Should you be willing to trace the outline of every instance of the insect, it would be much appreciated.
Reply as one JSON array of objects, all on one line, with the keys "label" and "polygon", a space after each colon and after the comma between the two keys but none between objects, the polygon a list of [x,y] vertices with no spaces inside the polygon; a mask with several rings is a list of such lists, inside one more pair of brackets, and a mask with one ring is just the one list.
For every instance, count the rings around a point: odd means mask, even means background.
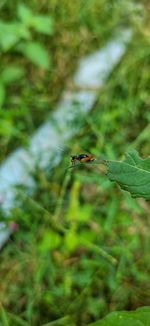
[{"label": "insect", "polygon": [[95,160],[93,155],[91,154],[80,154],[78,155],[71,155],[71,162],[73,167],[77,162],[78,162],[82,163],[94,161]]}]

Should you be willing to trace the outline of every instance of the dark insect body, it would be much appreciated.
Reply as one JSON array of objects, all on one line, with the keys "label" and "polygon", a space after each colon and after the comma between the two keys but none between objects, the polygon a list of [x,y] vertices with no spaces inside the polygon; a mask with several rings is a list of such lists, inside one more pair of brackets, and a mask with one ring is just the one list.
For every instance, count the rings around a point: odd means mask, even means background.
[{"label": "dark insect body", "polygon": [[71,157],[71,161],[72,165],[74,165],[78,162],[82,163],[94,161],[94,156],[91,154],[80,154],[78,155],[72,155]]}]

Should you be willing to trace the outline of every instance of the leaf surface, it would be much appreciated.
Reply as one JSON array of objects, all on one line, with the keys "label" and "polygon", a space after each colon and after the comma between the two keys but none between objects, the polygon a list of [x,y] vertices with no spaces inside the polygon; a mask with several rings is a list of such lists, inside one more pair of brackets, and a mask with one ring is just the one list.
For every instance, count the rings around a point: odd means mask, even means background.
[{"label": "leaf surface", "polygon": [[107,174],[109,179],[118,183],[122,189],[126,190],[126,191],[130,192],[131,196],[135,198],[136,197],[142,197],[149,200],[150,198],[150,157],[144,159],[140,158],[138,152],[134,150],[131,151],[125,155],[125,159],[122,161],[108,161],[107,165],[108,169]]},{"label": "leaf surface", "polygon": [[25,73],[24,68],[18,65],[10,65],[8,66],[3,70],[1,74],[1,78],[4,84],[10,84],[23,77],[24,73]]},{"label": "leaf surface", "polygon": [[28,43],[24,44],[21,50],[22,52],[26,57],[28,59],[33,63],[45,69],[48,69],[49,67],[49,57],[48,53],[46,49],[41,43],[32,41],[30,42],[26,42]]},{"label": "leaf surface", "polygon": [[97,321],[93,323],[88,325],[89,326],[125,326],[129,325],[136,326],[149,326],[150,324],[150,307],[146,306],[148,307],[141,307],[134,311],[118,311],[112,312],[102,319]]}]

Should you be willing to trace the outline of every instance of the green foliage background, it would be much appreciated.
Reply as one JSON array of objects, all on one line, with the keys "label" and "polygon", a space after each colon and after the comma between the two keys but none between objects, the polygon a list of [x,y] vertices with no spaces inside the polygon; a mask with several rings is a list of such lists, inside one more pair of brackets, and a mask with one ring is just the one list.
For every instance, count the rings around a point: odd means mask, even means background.
[{"label": "green foliage background", "polygon": [[[123,192],[107,180],[98,165],[73,169],[66,172],[70,153],[88,151],[101,158],[114,159],[121,159],[124,152],[134,147],[144,156],[149,156],[150,108],[150,47],[149,2],[145,0],[141,1],[111,1],[111,5],[107,0],[79,1],[37,0],[24,2],[3,0],[0,5],[0,46],[1,50],[0,75],[0,130],[1,160],[7,157],[8,153],[19,145],[27,146],[29,136],[46,117],[59,98],[64,87],[70,87],[70,80],[80,58],[83,54],[91,52],[106,43],[113,33],[125,26],[132,28],[134,35],[126,54],[99,94],[93,110],[83,122],[80,116],[76,122],[81,127],[77,138],[70,141],[70,152],[64,152],[61,164],[50,173],[50,169],[41,170],[38,166],[33,176],[37,188],[34,194],[23,186],[19,187],[15,207],[11,212],[8,223],[12,220],[18,223],[19,229],[1,252],[0,277],[0,300],[3,308],[1,313],[2,321],[0,325],[43,325],[49,322],[49,325],[86,325],[99,319],[114,310],[133,310],[141,306],[150,305],[149,269],[149,222],[150,208],[149,203],[142,199],[132,199],[128,193]],[[59,319],[55,324],[50,323]],[[0,219],[4,219],[3,212]]]}]

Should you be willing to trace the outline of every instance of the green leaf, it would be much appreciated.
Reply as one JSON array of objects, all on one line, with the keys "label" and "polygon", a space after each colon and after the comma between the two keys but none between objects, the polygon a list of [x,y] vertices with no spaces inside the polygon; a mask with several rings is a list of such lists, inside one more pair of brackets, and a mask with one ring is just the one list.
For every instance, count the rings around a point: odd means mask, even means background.
[{"label": "green leaf", "polygon": [[32,26],[36,31],[44,34],[51,35],[53,32],[53,21],[52,17],[48,16],[40,15],[36,15],[38,16],[35,16],[33,21]]},{"label": "green leaf", "polygon": [[100,320],[88,325],[89,326],[124,326],[128,325],[137,326],[149,326],[150,324],[150,307],[143,307],[133,311],[125,311],[113,312],[109,314],[104,318]]},{"label": "green leaf", "polygon": [[30,33],[26,26],[18,22],[13,22],[7,23],[1,20],[0,23],[0,45],[1,47],[4,52],[9,50],[11,47],[15,46],[18,41],[20,41],[20,39],[27,39],[30,37]]},{"label": "green leaf", "polygon": [[17,7],[17,14],[20,19],[24,24],[29,25],[31,24],[34,17],[34,14],[33,16],[32,12],[29,7],[25,6],[23,3],[19,3]]},{"label": "green leaf", "polygon": [[71,230],[66,234],[65,239],[65,246],[66,246],[68,251],[71,252],[79,245],[79,242],[77,234],[76,235],[75,231]]},{"label": "green leaf", "polygon": [[1,81],[0,83],[0,108],[1,108],[4,102],[5,98],[5,87],[3,83]]},{"label": "green leaf", "polygon": [[1,119],[0,132],[0,136],[4,136],[8,138],[11,138],[14,134],[15,136],[15,130],[16,132],[15,126],[14,126],[12,121],[10,120],[5,119]]},{"label": "green leaf", "polygon": [[23,76],[25,72],[23,67],[20,67],[16,65],[11,65],[7,67],[2,71],[1,78],[4,84],[9,84],[19,79]]},{"label": "green leaf", "polygon": [[19,5],[18,3],[17,12],[18,16],[23,23],[24,24],[29,27],[31,27],[36,30],[36,31],[44,34],[51,35],[53,32],[53,21],[52,17],[45,15],[36,15],[32,12],[30,8],[26,6],[22,3],[20,3]]},{"label": "green leaf", "polygon": [[46,231],[43,236],[43,237],[40,242],[39,245],[39,250],[44,252],[47,250],[51,250],[55,249],[60,245],[61,241],[61,236],[57,233],[51,230],[50,231]]},{"label": "green leaf", "polygon": [[140,158],[138,152],[134,150],[132,150],[132,151],[126,154],[125,157],[124,161],[120,162],[121,161],[108,161],[107,165],[108,167],[108,171],[107,173],[108,177],[111,181],[115,181],[119,184],[121,188],[131,193],[132,197],[142,197],[146,199],[150,199],[150,157],[145,159]]},{"label": "green leaf", "polygon": [[13,45],[15,45],[18,40],[19,39],[17,34],[16,33],[15,27],[13,23],[6,23],[2,21],[0,21],[0,44],[2,48],[2,50],[6,51],[10,49]]},{"label": "green leaf", "polygon": [[47,51],[43,45],[41,43],[37,42],[27,42],[27,43],[22,45],[21,51],[26,57],[28,59],[36,65],[37,65],[43,68],[48,69],[49,67],[49,56]]}]

